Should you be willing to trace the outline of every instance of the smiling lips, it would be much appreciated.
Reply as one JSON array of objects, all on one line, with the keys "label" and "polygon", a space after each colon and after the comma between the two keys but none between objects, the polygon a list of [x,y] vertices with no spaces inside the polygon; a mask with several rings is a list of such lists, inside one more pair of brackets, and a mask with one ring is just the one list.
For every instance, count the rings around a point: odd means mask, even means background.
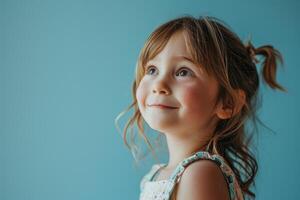
[{"label": "smiling lips", "polygon": [[152,104],[147,106],[154,107],[155,107],[163,109],[177,109],[177,107],[168,106],[163,104]]}]

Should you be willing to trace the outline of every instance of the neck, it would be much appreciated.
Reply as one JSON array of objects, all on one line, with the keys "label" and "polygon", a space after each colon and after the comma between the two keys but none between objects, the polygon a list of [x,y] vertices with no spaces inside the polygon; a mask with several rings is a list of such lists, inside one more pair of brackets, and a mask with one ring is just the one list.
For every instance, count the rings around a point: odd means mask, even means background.
[{"label": "neck", "polygon": [[[179,138],[171,134],[166,134],[166,138],[169,152],[169,160],[168,165],[164,168],[167,169],[172,170],[176,168],[179,163],[186,158],[192,155],[198,151],[205,151],[207,142],[208,141],[202,138],[198,138],[190,136],[191,137],[181,137]],[[193,134],[196,135],[198,134]]]}]

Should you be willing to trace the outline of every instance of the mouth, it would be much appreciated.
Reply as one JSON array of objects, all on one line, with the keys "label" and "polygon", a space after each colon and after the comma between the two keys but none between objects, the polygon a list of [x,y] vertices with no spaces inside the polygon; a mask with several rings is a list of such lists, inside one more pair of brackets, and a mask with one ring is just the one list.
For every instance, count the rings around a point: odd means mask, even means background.
[{"label": "mouth", "polygon": [[147,106],[152,107],[163,109],[177,109],[177,107],[167,106],[169,105],[157,104],[152,104]]}]

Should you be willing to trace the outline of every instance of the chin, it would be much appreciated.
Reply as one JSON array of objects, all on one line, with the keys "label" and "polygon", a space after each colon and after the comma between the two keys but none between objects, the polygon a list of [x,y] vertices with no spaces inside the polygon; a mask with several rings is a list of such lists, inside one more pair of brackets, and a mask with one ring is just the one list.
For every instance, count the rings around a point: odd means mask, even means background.
[{"label": "chin", "polygon": [[152,129],[162,133],[173,132],[174,132],[175,128],[176,130],[175,126],[176,127],[174,123],[149,123],[149,125]]}]

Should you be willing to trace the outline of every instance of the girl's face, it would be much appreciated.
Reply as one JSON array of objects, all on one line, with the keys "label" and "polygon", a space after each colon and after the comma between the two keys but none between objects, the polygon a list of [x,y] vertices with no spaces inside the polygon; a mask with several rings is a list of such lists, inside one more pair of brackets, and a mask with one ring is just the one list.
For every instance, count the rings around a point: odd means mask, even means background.
[{"label": "girl's face", "polygon": [[216,80],[206,74],[197,66],[193,63],[187,49],[184,32],[181,31],[174,34],[170,39],[162,51],[154,58],[147,63],[145,67],[145,73],[136,91],[138,106],[143,117],[150,127],[157,131],[169,134],[183,135],[197,133],[210,130],[213,122],[211,117],[215,116],[215,112],[213,108],[218,90],[218,84]]}]

